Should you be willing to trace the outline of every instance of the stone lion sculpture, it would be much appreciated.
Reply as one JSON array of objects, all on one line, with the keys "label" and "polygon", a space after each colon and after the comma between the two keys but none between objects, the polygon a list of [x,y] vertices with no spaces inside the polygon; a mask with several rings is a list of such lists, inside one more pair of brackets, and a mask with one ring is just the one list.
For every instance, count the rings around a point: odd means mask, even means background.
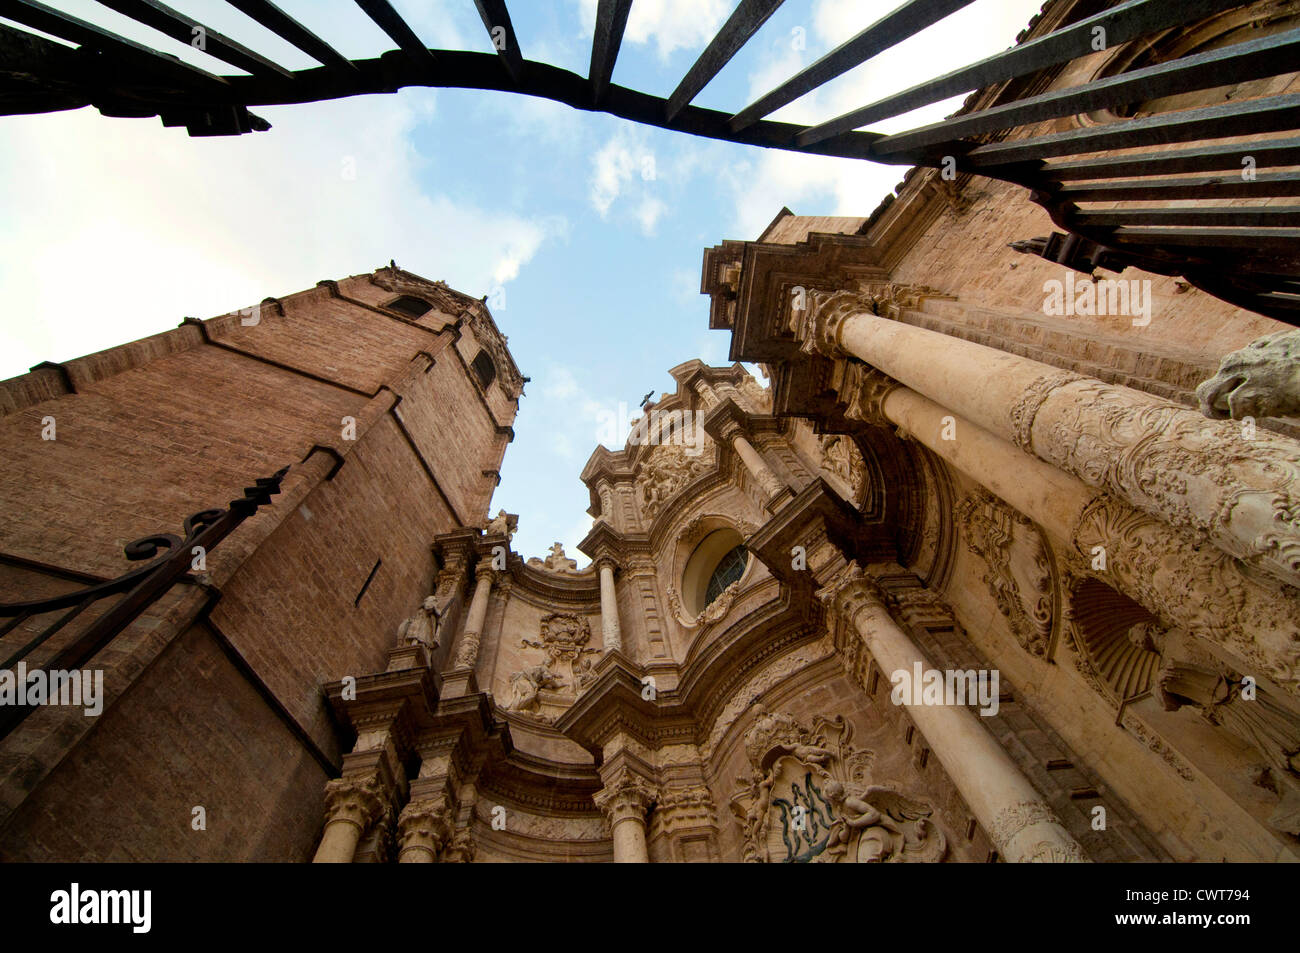
[{"label": "stone lion sculpture", "polygon": [[1277,332],[1260,338],[1248,345],[1225,356],[1216,374],[1199,385],[1196,390],[1200,410],[1205,416],[1216,419],[1233,419],[1287,416],[1300,416],[1300,329]]}]

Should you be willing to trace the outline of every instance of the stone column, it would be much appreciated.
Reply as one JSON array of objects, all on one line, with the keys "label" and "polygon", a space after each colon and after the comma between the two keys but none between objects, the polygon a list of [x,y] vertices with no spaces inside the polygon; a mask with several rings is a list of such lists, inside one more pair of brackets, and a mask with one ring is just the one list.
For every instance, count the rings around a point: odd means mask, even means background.
[{"label": "stone column", "polygon": [[867,299],[847,292],[821,297],[814,310],[795,316],[805,349],[834,357],[852,355],[945,407],[959,408],[966,419],[1022,449],[1174,527],[1207,535],[1220,549],[1290,585],[1300,587],[1300,443],[1260,430],[1247,439],[1239,422],[1207,420],[1196,411],[1130,388],[1112,385],[965,340],[873,315]]},{"label": "stone column", "polygon": [[646,834],[646,820],[648,812],[655,799],[653,787],[643,779],[625,771],[615,780],[607,784],[593,799],[609,821],[613,843],[614,861],[618,863],[649,863]]},{"label": "stone column", "polygon": [[[1062,543],[1078,571],[1096,577],[1124,593],[1170,625],[1180,626],[1231,652],[1294,694],[1300,694],[1300,603],[1294,597],[1250,577],[1236,559],[1042,461],[1029,457],[1006,441],[915,392],[903,387],[875,388],[876,407],[858,408],[867,419],[879,415],[1027,516]],[[956,438],[944,440],[945,418],[950,418]]]},{"label": "stone column", "polygon": [[[1085,854],[1029,781],[970,709],[963,706],[925,705],[914,695],[915,703],[907,705],[910,716],[979,821],[988,832],[1002,857],[1011,862],[1087,862]],[[854,565],[843,576],[820,594],[841,616],[850,621],[884,674],[901,671],[911,674],[918,662],[924,671],[932,669],[918,647],[895,622],[871,581]]]},{"label": "stone column", "polygon": [[495,573],[490,567],[490,560],[486,557],[481,557],[476,568],[476,582],[457,659],[457,666],[464,668],[474,668],[477,661],[482,632],[488,607],[489,596]]},{"label": "stone column", "polygon": [[622,643],[613,573],[614,567],[611,558],[605,557],[599,560],[601,619],[604,651],[622,650]]},{"label": "stone column", "polygon": [[728,423],[722,433],[723,439],[731,445],[746,467],[759,484],[764,494],[765,502],[769,504],[781,497],[791,495],[791,491],[780,480],[767,464],[761,455],[749,441],[739,425],[733,421]]},{"label": "stone column", "polygon": [[320,844],[314,858],[314,863],[351,863],[362,836],[385,810],[385,800],[378,783],[374,779],[341,778],[332,780],[326,784],[326,823]]}]

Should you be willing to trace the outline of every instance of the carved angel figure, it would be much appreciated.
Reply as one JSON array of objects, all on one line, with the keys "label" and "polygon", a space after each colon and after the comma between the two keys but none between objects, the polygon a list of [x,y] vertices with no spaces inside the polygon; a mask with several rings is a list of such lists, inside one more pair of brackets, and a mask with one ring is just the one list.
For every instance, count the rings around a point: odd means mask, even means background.
[{"label": "carved angel figure", "polygon": [[398,636],[403,645],[423,645],[431,652],[440,645],[436,637],[440,622],[440,615],[435,597],[431,595],[424,599],[419,609],[399,625]]},{"label": "carved angel figure", "polygon": [[829,780],[823,793],[837,815],[824,855],[828,861],[843,861],[863,863],[935,861],[942,857],[946,846],[942,833],[928,821],[931,810],[885,786],[875,785],[867,787],[860,795],[852,793],[839,780]]}]

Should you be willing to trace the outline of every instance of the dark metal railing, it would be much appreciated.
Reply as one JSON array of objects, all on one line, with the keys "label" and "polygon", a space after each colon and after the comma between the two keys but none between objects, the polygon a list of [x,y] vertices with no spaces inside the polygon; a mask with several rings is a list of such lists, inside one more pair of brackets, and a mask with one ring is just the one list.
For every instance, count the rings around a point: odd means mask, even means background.
[{"label": "dark metal railing", "polygon": [[[189,574],[197,552],[206,558],[226,536],[279,492],[287,467],[268,478],[258,478],[253,486],[244,489],[244,498],[233,500],[226,509],[206,509],[189,516],[183,523],[184,536],[162,533],[131,541],[124,549],[128,561],[152,560],[110,581],[44,599],[0,604],[0,619],[6,620],[0,627],[0,670],[15,673],[18,665],[60,633],[82,613],[113,596],[122,596],[103,610],[82,630],[73,634],[33,671],[68,672],[80,669],[124,629],[179,582],[195,578]],[[6,736],[34,709],[31,705],[0,704],[0,739]],[[43,616],[55,616],[21,645],[5,645],[6,639],[24,623]]]},{"label": "dark metal railing", "polygon": [[[1095,78],[1063,89],[1050,83],[1074,61],[1136,40],[1149,45],[1244,5],[1216,0],[1070,0],[1057,27],[1011,48],[809,127],[763,118],[968,5],[974,0],[909,0],[780,85],[732,114],[690,104],[781,5],[781,0],[742,0],[667,98],[610,83],[633,0],[599,0],[587,77],[524,58],[505,0],[475,0],[496,53],[428,50],[387,0],[357,0],[357,4],[398,47],[377,58],[350,60],[267,0],[227,0],[237,9],[322,64],[318,69],[289,70],[156,0],[101,0],[105,6],[186,44],[202,30],[207,54],[248,73],[221,77],[33,0],[0,0],[0,15],[78,45],[76,50],[0,24],[0,111],[22,113],[94,105],[107,116],[159,116],[166,125],[184,125],[192,135],[232,135],[270,128],[249,107],[393,92],[407,85],[511,90],[686,133],[744,144],[986,176],[1022,186],[1076,242],[1022,240],[1019,247],[1086,248],[1095,253],[1063,261],[1084,271],[1102,261],[1177,276],[1239,306],[1300,326],[1300,204],[1285,201],[1262,207],[1211,204],[1224,199],[1288,200],[1298,196],[1294,172],[1240,176],[1246,159],[1261,171],[1298,165],[1298,138],[1260,139],[1271,134],[1300,133],[1300,94],[1272,94],[1200,108],[1170,110],[1021,139],[1017,133],[1042,121],[1148,103],[1167,96],[1294,74],[1300,61],[1300,29],[1292,29]],[[861,128],[977,89],[991,91],[982,102],[939,122],[887,135]],[[1138,207],[1094,210],[1089,203],[1195,202],[1175,210]],[[1121,158],[1091,154],[1135,147],[1149,151]],[[1155,148],[1194,141],[1197,147],[1166,152]],[[1249,146],[1217,141],[1251,135]],[[1233,171],[1225,177],[1187,175]]]}]

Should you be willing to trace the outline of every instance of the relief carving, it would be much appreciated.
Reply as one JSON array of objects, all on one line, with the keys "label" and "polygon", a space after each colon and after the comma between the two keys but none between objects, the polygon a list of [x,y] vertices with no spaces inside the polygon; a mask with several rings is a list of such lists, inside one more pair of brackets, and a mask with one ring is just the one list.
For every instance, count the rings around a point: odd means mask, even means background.
[{"label": "relief carving", "polygon": [[673,444],[654,446],[648,453],[634,482],[647,520],[652,520],[666,501],[692,480],[709,469],[711,464],[703,454],[691,456],[685,446]]},{"label": "relief carving", "polygon": [[[543,650],[544,660],[541,665],[528,666],[511,674],[510,682],[512,697],[505,707],[508,711],[528,715],[534,719],[548,724],[554,721],[555,714],[544,710],[545,701],[565,708],[594,678],[592,655],[599,655],[599,649],[587,647],[592,633],[586,617],[563,613],[552,613],[541,620],[540,640],[521,639],[521,645]],[[568,697],[548,698],[544,693],[560,693]]]},{"label": "relief carving", "polygon": [[1115,586],[1162,620],[1231,651],[1292,692],[1300,691],[1300,614],[1293,590],[1276,591],[1249,578],[1240,563],[1212,545],[1195,546],[1170,526],[1103,494],[1085,507],[1072,534],[1075,568],[1082,574],[1097,574],[1091,567],[1098,551],[1106,553],[1106,572],[1117,581]]},{"label": "relief carving", "polygon": [[1222,550],[1292,585],[1300,584],[1300,466],[1294,442],[1262,431],[1246,440],[1238,423],[1206,421],[1198,412],[1086,378],[1057,388],[1040,408],[1032,447],[1039,457],[1157,517],[1168,524],[1214,540]]},{"label": "relief carving", "polygon": [[820,441],[823,454],[821,469],[835,476],[850,489],[850,500],[856,500],[860,497],[866,469],[860,450],[849,436],[842,434],[826,434],[821,436]]},{"label": "relief carving", "polygon": [[852,726],[839,715],[832,721],[818,715],[807,729],[789,714],[773,713],[755,704],[753,722],[743,739],[751,770],[747,776],[736,779],[740,788],[731,800],[732,810],[744,833],[743,851],[746,862],[790,863],[795,862],[937,862],[944,858],[947,844],[943,833],[931,820],[933,809],[927,804],[906,797],[891,786],[869,783],[875,753],[851,746]]},{"label": "relief carving", "polygon": [[1050,553],[1041,532],[1033,521],[982,488],[965,497],[956,507],[956,517],[968,548],[983,559],[988,570],[982,576],[1020,645],[1034,656],[1045,657],[1053,621]]}]

